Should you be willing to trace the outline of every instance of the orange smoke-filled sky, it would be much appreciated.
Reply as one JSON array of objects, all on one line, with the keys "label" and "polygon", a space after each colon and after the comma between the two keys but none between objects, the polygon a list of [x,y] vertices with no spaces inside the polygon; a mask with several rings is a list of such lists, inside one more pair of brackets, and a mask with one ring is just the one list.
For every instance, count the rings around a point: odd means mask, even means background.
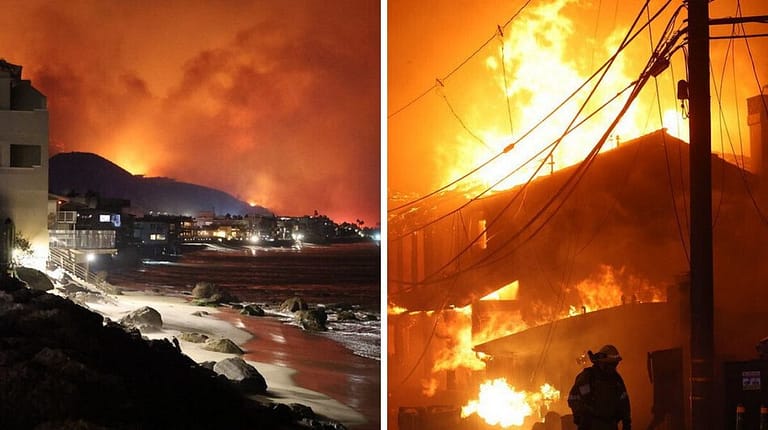
[{"label": "orange smoke-filled sky", "polygon": [[24,67],[23,76],[48,97],[51,153],[78,151],[97,153],[133,173],[166,177],[220,189],[248,202],[262,205],[281,215],[326,214],[337,222],[361,219],[371,226],[380,221],[380,2],[355,0],[311,1],[179,0],[151,1],[87,0],[71,2],[27,0],[6,2],[0,21],[0,57]]},{"label": "orange smoke-filled sky", "polygon": [[[533,126],[612,55],[645,2],[641,0],[511,0],[437,0],[429,2],[388,1],[388,110],[388,192],[421,195],[436,190],[491,158]],[[744,39],[711,41],[713,120],[713,151],[750,155],[746,121],[746,98],[759,94],[761,86],[768,84],[768,38],[748,38],[755,71]],[[671,133],[687,140],[688,121],[682,117],[675,94],[677,80],[685,79],[684,50],[677,50],[672,58],[672,66],[648,84],[612,136],[611,145],[666,127]],[[651,40],[656,44],[674,10],[684,2],[675,0],[647,32],[641,33],[618,59],[599,88],[593,109],[635,80],[651,53]],[[554,157],[554,168],[561,168],[578,160],[596,142],[621,105],[617,105],[597,118],[592,129],[586,123],[580,137],[561,145]],[[520,142],[510,154],[514,158],[479,172],[483,175],[493,168],[505,175],[515,166],[562,133],[565,122],[547,121],[539,134]],[[710,3],[711,18],[737,16],[737,0],[718,0]],[[768,15],[768,2],[742,0],[742,15]],[[751,24],[735,29],[742,34],[768,33],[767,25]],[[650,0],[651,12],[639,15],[641,25],[666,1]],[[712,36],[731,35],[732,26],[712,26]],[[528,6],[503,29],[503,37],[494,37],[498,27],[506,23],[528,2]],[[674,31],[683,28],[687,14],[684,9],[674,25]],[[564,117],[568,120],[578,107],[574,102]],[[718,93],[724,106],[721,126]],[[436,78],[443,80],[443,86],[436,85]],[[543,172],[548,173],[551,166],[545,165]],[[656,85],[661,96],[656,100]]]}]

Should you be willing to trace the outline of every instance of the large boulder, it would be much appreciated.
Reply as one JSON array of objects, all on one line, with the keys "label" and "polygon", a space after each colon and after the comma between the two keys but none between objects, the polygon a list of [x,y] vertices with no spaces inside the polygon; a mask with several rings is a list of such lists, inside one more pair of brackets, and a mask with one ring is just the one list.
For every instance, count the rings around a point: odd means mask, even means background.
[{"label": "large boulder", "polygon": [[317,309],[302,310],[295,313],[294,317],[302,328],[313,331],[323,331],[327,330],[327,315],[324,308],[315,308]]},{"label": "large boulder", "polygon": [[218,288],[215,284],[208,282],[198,282],[192,290],[193,301],[197,304],[206,306],[217,305],[221,303],[230,303],[239,301],[239,299],[225,290]]},{"label": "large boulder", "polygon": [[145,306],[129,313],[120,320],[120,323],[126,326],[136,328],[143,332],[160,331],[163,326],[162,317],[158,311],[148,306]]},{"label": "large boulder", "polygon": [[207,335],[195,332],[184,332],[179,335],[179,339],[187,342],[196,343],[201,343],[206,342],[209,338]]},{"label": "large boulder", "polygon": [[229,339],[223,338],[216,338],[214,339],[208,339],[202,347],[202,348],[210,351],[233,354],[243,354],[244,352],[239,346]]},{"label": "large boulder", "polygon": [[246,362],[242,358],[236,357],[225,359],[216,363],[213,368],[214,371],[234,381],[238,381],[238,385],[242,388],[250,392],[266,393],[267,385],[265,378],[259,373],[257,369]]},{"label": "large boulder", "polygon": [[220,293],[219,289],[215,284],[208,282],[199,282],[193,287],[192,294],[193,298],[198,299],[209,299],[215,295]]},{"label": "large boulder", "polygon": [[286,312],[296,312],[302,310],[307,310],[308,306],[304,299],[300,297],[292,297],[286,300],[280,305],[280,310]]},{"label": "large boulder", "polygon": [[240,313],[244,315],[255,316],[263,316],[266,314],[265,312],[260,306],[256,305],[244,305],[241,310]]},{"label": "large boulder", "polygon": [[356,314],[352,311],[346,310],[344,310],[337,313],[337,321],[357,321],[358,319]]},{"label": "large boulder", "polygon": [[47,291],[54,289],[54,286],[51,280],[42,272],[36,269],[24,267],[20,267],[16,269],[16,274],[18,278],[27,283],[28,287],[34,290]]}]

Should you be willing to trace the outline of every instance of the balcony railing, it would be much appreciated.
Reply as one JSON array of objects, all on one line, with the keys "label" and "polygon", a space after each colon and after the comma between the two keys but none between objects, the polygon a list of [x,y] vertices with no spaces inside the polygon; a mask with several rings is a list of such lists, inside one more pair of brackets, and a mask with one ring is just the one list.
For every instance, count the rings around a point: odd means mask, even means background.
[{"label": "balcony railing", "polygon": [[115,249],[116,234],[116,230],[49,230],[50,247],[55,248],[82,249]]}]

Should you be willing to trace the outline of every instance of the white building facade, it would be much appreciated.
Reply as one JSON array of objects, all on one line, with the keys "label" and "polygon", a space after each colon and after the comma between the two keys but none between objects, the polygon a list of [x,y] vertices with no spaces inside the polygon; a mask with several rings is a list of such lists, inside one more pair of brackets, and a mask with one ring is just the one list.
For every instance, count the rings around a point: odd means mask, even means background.
[{"label": "white building facade", "polygon": [[29,80],[21,79],[21,66],[13,65],[0,58],[0,222],[5,223],[8,218],[14,223],[16,233],[29,241],[33,252],[31,259],[25,261],[25,265],[42,269],[48,257],[48,231],[47,227],[48,201],[48,114],[46,97],[32,86]]}]

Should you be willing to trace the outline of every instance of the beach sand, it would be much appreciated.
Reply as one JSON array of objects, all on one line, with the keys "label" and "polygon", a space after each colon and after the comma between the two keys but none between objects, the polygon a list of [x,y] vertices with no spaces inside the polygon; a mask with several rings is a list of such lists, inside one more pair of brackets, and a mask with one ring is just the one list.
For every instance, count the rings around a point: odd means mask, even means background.
[{"label": "beach sand", "polygon": [[[247,352],[241,357],[257,369],[268,382],[268,395],[255,397],[260,400],[286,404],[297,403],[311,407],[315,412],[340,422],[352,430],[380,429],[380,367],[377,361],[358,357],[338,343],[319,335],[303,332],[299,328],[285,324],[275,317],[247,317],[227,308],[213,308],[193,305],[183,296],[164,295],[143,291],[125,291],[120,295],[103,296],[102,300],[86,302],[89,308],[116,322],[128,313],[144,306],[152,307],[162,315],[163,331],[141,333],[151,339],[173,338],[184,332],[197,332],[213,337],[229,338]],[[201,348],[201,344],[180,341],[181,351],[197,362],[218,361],[235,355],[208,351]],[[196,316],[192,313],[206,311],[208,315]]]},{"label": "beach sand", "polygon": [[[357,411],[354,415],[346,416],[344,410],[332,410],[312,409],[318,412],[340,421],[352,429],[379,429],[381,422],[380,414],[381,384],[380,362],[355,355],[342,345],[319,334],[303,332],[299,328],[271,318],[246,317],[232,310],[224,310],[216,316],[255,335],[241,346],[246,352],[244,359],[260,363],[270,363],[286,368],[295,370],[293,382],[304,389],[322,393]],[[364,422],[358,421],[361,413]]]}]

